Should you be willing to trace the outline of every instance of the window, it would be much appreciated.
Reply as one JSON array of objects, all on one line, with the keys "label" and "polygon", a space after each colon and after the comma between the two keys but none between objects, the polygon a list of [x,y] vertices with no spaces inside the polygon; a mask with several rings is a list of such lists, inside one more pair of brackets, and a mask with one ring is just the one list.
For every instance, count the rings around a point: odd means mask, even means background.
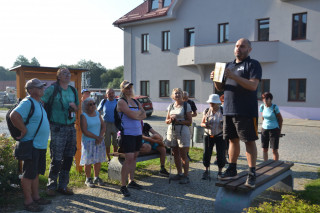
[{"label": "window", "polygon": [[288,101],[296,101],[305,102],[306,100],[306,79],[289,79],[288,99]]},{"label": "window", "polygon": [[159,97],[169,97],[169,80],[160,80],[160,86]]},{"label": "window", "polygon": [[170,6],[171,2],[171,0],[163,0],[163,7],[167,7]]},{"label": "window", "polygon": [[192,98],[196,97],[195,96],[195,81],[193,80],[184,80],[183,84],[183,88],[185,92],[186,90],[189,94],[189,97]]},{"label": "window", "polygon": [[166,51],[170,50],[170,31],[163,31],[162,34],[162,51]]},{"label": "window", "polygon": [[262,19],[258,20],[258,41],[269,41],[269,18],[265,19]]},{"label": "window", "polygon": [[192,46],[194,46],[195,42],[195,32],[194,28],[188,28],[190,29],[186,29],[185,32],[186,38],[186,42],[185,47]]},{"label": "window", "polygon": [[148,81],[140,81],[140,94],[143,96],[149,96],[150,94],[150,82]]},{"label": "window", "polygon": [[145,52],[149,52],[149,34],[142,34],[141,52],[143,53]]},{"label": "window", "polygon": [[151,10],[155,10],[158,9],[159,5],[159,4],[158,0],[151,0]]},{"label": "window", "polygon": [[224,24],[219,24],[218,27],[219,32],[218,37],[218,43],[225,43],[229,41],[229,24],[227,23],[222,23]]},{"label": "window", "polygon": [[270,92],[270,79],[262,79],[261,82],[259,82],[257,93],[257,96],[258,100],[262,100],[261,95],[266,92]]},{"label": "window", "polygon": [[307,13],[300,13],[298,14],[293,14],[292,29],[292,40],[305,39],[306,39],[306,35],[307,19]]}]

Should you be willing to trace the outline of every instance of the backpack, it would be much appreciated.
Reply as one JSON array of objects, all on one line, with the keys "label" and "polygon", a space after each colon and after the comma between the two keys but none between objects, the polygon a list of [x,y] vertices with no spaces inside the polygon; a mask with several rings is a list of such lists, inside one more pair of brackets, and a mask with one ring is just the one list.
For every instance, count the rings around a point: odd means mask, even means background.
[{"label": "backpack", "polygon": [[[220,106],[220,110],[223,115],[223,108],[224,107]],[[206,115],[209,110],[209,108],[206,108],[205,113]]]},{"label": "backpack", "polygon": [[[50,121],[52,110],[52,106],[54,99],[54,98],[58,93],[59,92],[62,97],[61,92],[61,88],[59,84],[58,86],[58,82],[55,82],[51,84],[55,87],[54,88],[53,92],[49,99],[47,103],[44,103],[44,108],[46,111],[49,122]],[[74,94],[75,98],[75,103],[76,101],[76,95],[77,97],[76,91],[74,87],[69,85],[71,88]]]},{"label": "backpack", "polygon": [[[21,131],[16,127],[15,127],[10,118],[10,113],[20,104],[21,100],[20,98],[19,98],[17,103],[10,109],[9,110],[6,114],[6,120],[9,131],[11,136],[17,141],[21,140],[16,138],[21,135]],[[31,103],[31,108],[28,115],[25,123],[23,124],[27,125],[34,112],[35,106],[34,107],[34,103],[28,96],[27,98]]]},{"label": "backpack", "polygon": [[[122,118],[124,113],[122,111],[121,116],[119,114],[117,110],[117,104],[114,110],[114,118],[115,122],[114,122],[117,129],[121,132],[123,132],[122,122]],[[138,101],[134,99],[132,99],[136,104],[139,107]],[[124,98],[121,97],[120,99],[124,100],[128,105],[128,101]]]},{"label": "backpack", "polygon": [[[183,107],[184,111],[184,116],[186,119],[187,113],[187,104],[189,103],[185,102],[184,103]],[[169,112],[173,109],[174,105],[174,103],[173,103],[170,105]]]}]

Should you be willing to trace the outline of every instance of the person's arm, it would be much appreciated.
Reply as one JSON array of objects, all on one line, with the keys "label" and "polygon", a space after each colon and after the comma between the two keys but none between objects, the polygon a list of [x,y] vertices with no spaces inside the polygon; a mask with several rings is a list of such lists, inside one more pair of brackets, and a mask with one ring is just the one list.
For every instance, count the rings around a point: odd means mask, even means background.
[{"label": "person's arm", "polygon": [[239,76],[235,75],[231,70],[227,68],[225,71],[224,76],[227,78],[229,78],[235,81],[241,86],[246,89],[252,91],[256,91],[257,88],[259,83],[259,79],[254,79],[256,78],[249,79],[249,80]]},{"label": "person's arm", "polygon": [[20,130],[21,131],[21,135],[18,137],[17,138],[17,139],[21,139],[26,135],[28,130],[27,129],[25,125],[22,117],[18,112],[14,111],[13,110],[10,114],[10,118],[14,126]]},{"label": "person's arm", "polygon": [[280,134],[282,129],[283,119],[281,113],[280,112],[277,114],[276,115],[278,122],[280,130]]},{"label": "person's arm", "polygon": [[124,100],[120,99],[118,102],[117,109],[120,112],[122,112],[128,116],[129,118],[137,120],[144,120],[142,119],[146,118],[146,114],[144,110],[141,106],[139,102],[138,101],[139,111],[134,111],[130,110],[129,106]]},{"label": "person's arm", "polygon": [[152,128],[149,130],[153,135],[158,135],[159,136],[161,141],[163,140],[163,137],[156,131]]},{"label": "person's arm", "polygon": [[156,143],[160,145],[158,146],[164,146],[164,145],[163,141],[159,138],[154,139],[154,138],[146,136],[143,135],[142,138],[144,140],[151,143],[151,144]]},{"label": "person's arm", "polygon": [[86,118],[82,113],[80,116],[80,125],[82,133],[86,136],[90,138],[92,138],[96,140],[99,140],[99,136],[94,134],[91,132],[87,130],[87,122]]},{"label": "person's arm", "polygon": [[190,111],[186,113],[186,119],[184,120],[176,120],[176,123],[174,124],[178,124],[182,125],[180,124],[190,126],[192,123],[192,118],[191,111]]},{"label": "person's arm", "polygon": [[206,116],[204,113],[202,119],[200,126],[206,128],[207,128]]},{"label": "person's arm", "polygon": [[197,115],[197,111],[195,110],[196,111],[192,111],[192,117],[196,117]]},{"label": "person's arm", "polygon": [[[165,124],[171,124],[174,119],[170,114],[170,110],[168,110],[168,111],[165,122],[167,123]],[[170,107],[170,106],[169,105],[169,107]]]},{"label": "person's arm", "polygon": [[[215,88],[219,91],[224,91],[224,88],[225,84],[223,81],[222,83],[218,82],[214,82],[214,84]],[[210,75],[210,79],[213,80],[214,76],[214,71],[212,71]]]},{"label": "person's arm", "polygon": [[104,133],[105,135],[106,129],[106,125],[104,121],[100,115],[99,114],[100,124],[101,122],[101,127],[99,136],[102,138],[103,138]]}]

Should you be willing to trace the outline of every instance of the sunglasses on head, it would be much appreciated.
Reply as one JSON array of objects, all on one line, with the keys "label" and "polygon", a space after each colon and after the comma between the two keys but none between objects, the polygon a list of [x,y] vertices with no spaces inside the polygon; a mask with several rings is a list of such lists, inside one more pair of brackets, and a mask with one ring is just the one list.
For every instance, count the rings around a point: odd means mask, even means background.
[{"label": "sunglasses on head", "polygon": [[95,103],[89,103],[89,106],[93,106],[97,104]]}]

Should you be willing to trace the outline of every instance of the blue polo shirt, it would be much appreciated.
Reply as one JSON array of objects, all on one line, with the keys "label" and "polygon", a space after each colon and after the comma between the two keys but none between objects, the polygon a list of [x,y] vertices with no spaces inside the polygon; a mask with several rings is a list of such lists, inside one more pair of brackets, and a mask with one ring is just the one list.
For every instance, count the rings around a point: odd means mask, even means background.
[{"label": "blue polo shirt", "polygon": [[261,112],[264,119],[262,124],[262,128],[265,129],[272,129],[279,128],[278,122],[276,116],[276,114],[280,113],[280,111],[277,105],[272,104],[270,107],[268,107],[261,103],[259,111]]},{"label": "blue polo shirt", "polygon": [[[29,121],[29,122],[26,127],[27,129],[27,133],[21,140],[21,142],[31,140],[34,138],[33,142],[33,146],[38,149],[47,149],[47,146],[49,137],[50,129],[49,122],[47,118],[47,114],[43,107],[42,107],[41,103],[29,96],[27,97],[31,98],[34,104],[34,112]],[[19,113],[23,119],[24,123],[26,120],[30,111],[31,107],[31,102],[26,98],[20,102],[20,104],[13,110]],[[42,123],[37,134],[35,138],[34,137],[34,136],[39,125],[41,120],[41,115],[43,118]]]},{"label": "blue polo shirt", "polygon": [[[103,111],[103,118],[105,122],[109,122],[113,123],[115,122],[114,117],[114,110],[117,104],[117,99],[112,100],[114,101],[110,101],[107,99],[104,100],[106,101],[102,100],[100,103],[97,109],[99,112],[102,111]],[[105,102],[104,105],[103,102],[104,102]],[[102,107],[102,103],[103,105]]]}]

